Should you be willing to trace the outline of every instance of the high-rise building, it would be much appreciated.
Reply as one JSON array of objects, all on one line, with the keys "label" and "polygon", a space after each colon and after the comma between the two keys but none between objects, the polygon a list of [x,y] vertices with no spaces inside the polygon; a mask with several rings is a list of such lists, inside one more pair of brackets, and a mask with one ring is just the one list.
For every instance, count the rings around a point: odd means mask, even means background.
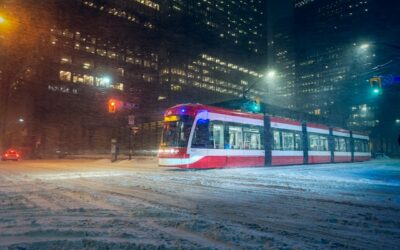
[{"label": "high-rise building", "polygon": [[[157,130],[161,124],[153,122],[161,118],[163,109],[167,106],[181,102],[217,101],[241,96],[248,87],[262,78],[262,69],[259,65],[266,50],[263,46],[264,32],[263,19],[265,15],[263,1],[257,0],[244,3],[239,1],[212,3],[205,1],[124,0],[120,1],[103,0],[45,1],[6,1],[2,9],[15,17],[13,21],[31,31],[22,33],[21,39],[29,40],[32,34],[38,34],[34,49],[21,52],[9,47],[17,59],[14,66],[22,67],[20,71],[4,75],[5,70],[1,71],[2,87],[6,86],[10,97],[7,101],[7,123],[22,122],[4,127],[3,147],[18,146],[37,154],[49,154],[57,149],[71,153],[105,153],[109,151],[111,139],[116,138],[121,144],[121,150],[126,149],[130,131],[127,122],[128,115],[135,115],[137,124],[149,122],[148,130],[155,128],[155,132],[144,136],[142,142],[149,144],[149,148],[155,148],[159,138]],[[107,113],[107,101],[112,98],[122,101],[116,113]],[[248,91],[252,97],[263,95],[262,90],[254,89]]]},{"label": "high-rise building", "polygon": [[[337,114],[344,116],[349,113],[352,106],[366,102],[369,86],[368,82],[369,78],[383,73],[375,68],[379,62],[383,62],[386,56],[394,51],[384,51],[378,43],[383,42],[392,43],[396,40],[394,34],[398,33],[399,29],[394,17],[399,5],[396,1],[388,1],[367,0],[363,1],[353,0],[295,0],[295,4],[296,68],[297,107],[318,115],[331,116],[338,119]],[[363,44],[368,42],[377,44],[369,49]]]},{"label": "high-rise building", "polygon": [[276,105],[290,109],[295,109],[296,101],[295,103],[296,92],[295,77],[296,73],[295,52],[295,42],[293,20],[293,18],[289,17],[274,21],[271,25],[268,46],[268,63],[272,69],[276,71],[276,76],[267,83],[270,90],[272,99],[271,102]]},{"label": "high-rise building", "polygon": [[[396,117],[400,115],[397,106],[396,96],[400,94],[393,80],[395,76],[400,75],[399,69],[400,61],[398,57],[400,53],[399,38],[400,29],[398,18],[400,11],[400,5],[399,1],[385,0],[294,0],[296,68],[296,90],[297,108],[313,114],[323,116],[335,123],[340,123],[356,130],[371,132],[374,151],[390,153],[390,149],[395,145]],[[371,91],[370,79],[375,77],[387,80],[383,85],[383,94],[375,94]],[[389,115],[386,110],[393,110]]]}]

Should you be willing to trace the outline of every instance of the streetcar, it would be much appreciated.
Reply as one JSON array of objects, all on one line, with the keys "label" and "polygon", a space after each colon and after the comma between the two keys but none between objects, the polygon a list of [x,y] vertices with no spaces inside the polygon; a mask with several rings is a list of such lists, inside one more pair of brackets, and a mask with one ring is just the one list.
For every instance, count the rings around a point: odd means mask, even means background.
[{"label": "streetcar", "polygon": [[200,169],[239,167],[251,167],[308,164],[365,161],[370,160],[369,139],[368,135],[361,133],[333,127],[329,127],[323,124],[308,123],[275,116],[264,116],[259,114],[247,113],[199,104],[182,104],[167,109],[164,115],[164,121],[161,145],[158,154],[158,166]]}]

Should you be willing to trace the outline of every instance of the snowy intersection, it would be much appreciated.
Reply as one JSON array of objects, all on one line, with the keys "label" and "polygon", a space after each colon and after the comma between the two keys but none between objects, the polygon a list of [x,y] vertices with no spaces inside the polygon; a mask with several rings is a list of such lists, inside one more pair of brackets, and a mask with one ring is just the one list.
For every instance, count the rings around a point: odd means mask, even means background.
[{"label": "snowy intersection", "polygon": [[154,159],[138,159],[131,162],[125,161],[112,164],[105,160],[84,160],[0,162],[0,249],[170,249],[320,249],[324,248],[351,249],[398,249],[400,245],[400,161],[375,161],[364,163],[237,169],[194,171],[158,168]]}]

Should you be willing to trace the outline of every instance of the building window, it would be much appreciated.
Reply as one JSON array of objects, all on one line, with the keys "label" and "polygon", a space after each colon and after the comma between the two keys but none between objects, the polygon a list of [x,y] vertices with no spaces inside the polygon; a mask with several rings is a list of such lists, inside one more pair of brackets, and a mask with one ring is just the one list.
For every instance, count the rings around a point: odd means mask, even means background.
[{"label": "building window", "polygon": [[59,71],[59,79],[62,81],[66,81],[70,82],[71,80],[72,73],[68,71],[61,71],[63,70]]},{"label": "building window", "polygon": [[106,56],[107,54],[106,50],[102,49],[97,49],[96,51],[98,55],[102,56]]},{"label": "building window", "polygon": [[101,87],[109,87],[111,83],[111,79],[108,77],[96,77],[96,86]]},{"label": "building window", "polygon": [[64,56],[60,59],[60,63],[63,64],[71,64],[72,62],[72,60],[70,56]]},{"label": "building window", "polygon": [[182,89],[182,87],[178,85],[174,84],[171,84],[171,90],[174,91],[181,91]]},{"label": "building window", "polygon": [[92,69],[93,67],[93,65],[92,64],[88,62],[84,62],[83,64],[83,68],[86,69]]},{"label": "building window", "polygon": [[122,83],[116,83],[115,85],[114,83],[114,88],[122,91],[124,90],[124,84]]},{"label": "building window", "polygon": [[83,83],[89,85],[93,85],[94,83],[94,77],[89,75],[84,75],[83,78]]},{"label": "building window", "polygon": [[84,77],[82,75],[78,74],[73,74],[73,82],[76,83],[84,83]]}]

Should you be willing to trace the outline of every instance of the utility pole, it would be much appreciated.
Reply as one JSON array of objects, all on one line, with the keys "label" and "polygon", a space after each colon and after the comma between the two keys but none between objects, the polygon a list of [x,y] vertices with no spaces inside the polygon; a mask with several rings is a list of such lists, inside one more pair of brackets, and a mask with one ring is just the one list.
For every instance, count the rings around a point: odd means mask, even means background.
[{"label": "utility pole", "polygon": [[133,115],[129,115],[128,117],[129,133],[129,160],[133,159],[132,158],[132,134],[134,129],[135,121],[135,116]]}]

